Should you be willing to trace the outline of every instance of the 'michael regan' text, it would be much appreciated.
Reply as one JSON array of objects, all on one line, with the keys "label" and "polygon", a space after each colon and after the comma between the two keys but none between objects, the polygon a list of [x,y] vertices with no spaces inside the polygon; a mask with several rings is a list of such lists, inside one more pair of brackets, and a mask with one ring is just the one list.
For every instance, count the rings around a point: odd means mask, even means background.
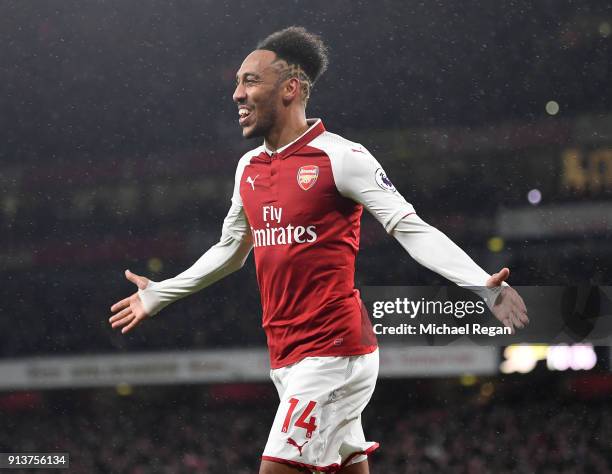
[{"label": "'michael regan' text", "polygon": [[384,326],[381,322],[373,325],[374,332],[378,335],[382,335],[386,334],[391,335],[484,335],[489,336],[508,335],[512,334],[511,329],[507,327],[494,326],[490,326],[474,323],[461,326],[453,326],[446,324],[436,324],[432,323],[426,324],[413,324],[405,323],[393,326]]}]

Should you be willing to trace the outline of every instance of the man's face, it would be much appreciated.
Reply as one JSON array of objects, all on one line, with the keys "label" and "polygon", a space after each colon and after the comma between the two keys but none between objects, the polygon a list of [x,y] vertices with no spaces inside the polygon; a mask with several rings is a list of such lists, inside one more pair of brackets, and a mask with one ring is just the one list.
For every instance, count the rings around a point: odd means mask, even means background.
[{"label": "man's face", "polygon": [[239,109],[239,123],[243,130],[243,137],[250,138],[264,136],[269,132],[276,122],[281,101],[280,96],[279,72],[278,63],[273,64],[276,58],[276,54],[266,50],[255,50],[245,58],[236,76],[237,83],[233,98]]}]

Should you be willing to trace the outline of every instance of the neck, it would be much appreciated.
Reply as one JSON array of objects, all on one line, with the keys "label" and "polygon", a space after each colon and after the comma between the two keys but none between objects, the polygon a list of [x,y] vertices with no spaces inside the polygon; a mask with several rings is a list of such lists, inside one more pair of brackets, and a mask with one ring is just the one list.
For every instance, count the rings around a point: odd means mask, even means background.
[{"label": "neck", "polygon": [[279,121],[279,126],[272,129],[265,137],[265,141],[267,146],[270,150],[275,151],[290,143],[303,134],[308,128],[304,108],[291,113],[286,119]]}]

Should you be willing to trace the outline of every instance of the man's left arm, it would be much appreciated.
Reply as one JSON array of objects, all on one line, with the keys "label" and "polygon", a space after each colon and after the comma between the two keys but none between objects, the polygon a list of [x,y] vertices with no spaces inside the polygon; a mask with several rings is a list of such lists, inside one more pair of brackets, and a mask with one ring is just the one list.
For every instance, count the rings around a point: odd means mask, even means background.
[{"label": "man's left arm", "polygon": [[378,162],[364,147],[359,146],[346,152],[334,169],[334,176],[338,189],[342,195],[362,204],[384,227],[387,232],[397,239],[402,246],[417,262],[460,286],[471,287],[484,299],[495,316],[506,326],[512,329],[524,327],[528,322],[526,307],[518,293],[505,282],[509,275],[509,270],[505,268],[493,275],[487,273],[441,231],[422,220],[416,213],[414,209],[395,188]]}]

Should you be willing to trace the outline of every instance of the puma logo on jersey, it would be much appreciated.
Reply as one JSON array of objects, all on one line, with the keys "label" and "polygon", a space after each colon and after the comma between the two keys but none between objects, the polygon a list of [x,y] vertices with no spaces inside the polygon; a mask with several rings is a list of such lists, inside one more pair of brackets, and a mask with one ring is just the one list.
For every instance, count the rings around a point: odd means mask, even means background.
[{"label": "puma logo on jersey", "polygon": [[260,175],[256,175],[255,178],[253,178],[250,176],[249,175],[246,179],[246,182],[251,185],[253,191],[254,189],[255,181],[258,177]]},{"label": "puma logo on jersey", "polygon": [[290,437],[289,437],[286,443],[296,447],[298,450],[301,457],[302,455],[302,450],[306,443],[307,445],[308,441],[305,441],[301,446],[294,440]]}]

